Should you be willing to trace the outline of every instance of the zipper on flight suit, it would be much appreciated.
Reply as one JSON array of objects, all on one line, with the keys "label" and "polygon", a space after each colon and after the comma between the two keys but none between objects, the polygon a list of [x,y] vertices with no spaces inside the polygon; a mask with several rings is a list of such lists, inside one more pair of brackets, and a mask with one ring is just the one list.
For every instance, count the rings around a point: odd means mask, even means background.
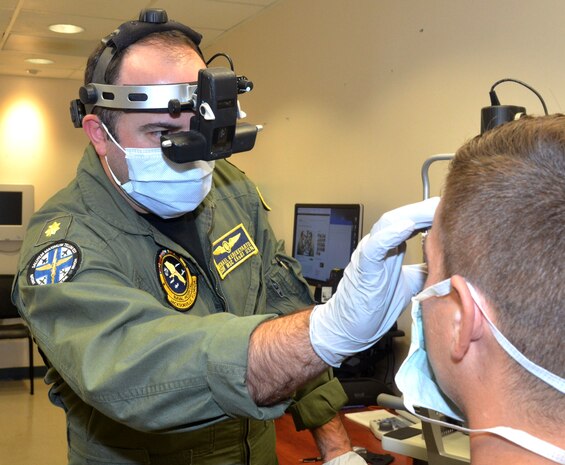
[{"label": "zipper on flight suit", "polygon": [[251,465],[251,447],[249,442],[250,426],[250,419],[245,419],[243,429],[243,448],[244,448],[243,452],[244,456],[243,458],[246,465]]},{"label": "zipper on flight suit", "polygon": [[[204,211],[203,225],[206,230],[206,235],[201,235],[199,231],[199,236],[203,250],[205,253],[205,257],[213,257],[210,239],[210,233],[214,225],[214,207],[210,206],[209,211]],[[212,266],[212,258],[209,258],[207,262],[208,273],[206,273],[206,279],[215,292],[215,296],[219,302],[223,312],[227,312],[228,308],[227,302],[225,297],[219,288],[217,276]]]},{"label": "zipper on flight suit", "polygon": [[227,311],[227,304],[226,300],[221,291],[218,285],[218,282],[210,263],[208,263],[209,275],[216,295],[221,304],[223,313]]},{"label": "zipper on flight suit", "polygon": [[[199,270],[201,276],[207,283],[210,288],[214,290],[214,300],[218,301],[220,305],[223,312],[227,312],[227,302],[218,285],[216,276],[209,262],[207,267],[209,272],[204,272],[200,265],[191,257],[190,257],[194,266]],[[210,250],[207,251],[210,253]]]},{"label": "zipper on flight suit", "polygon": [[[211,258],[207,262],[207,266],[208,272],[202,274],[208,283],[214,291],[214,297],[216,297],[220,304],[222,312],[226,312],[228,308],[226,300],[218,284],[218,280],[212,265]],[[211,245],[208,239],[204,244],[201,240],[201,245],[204,250],[205,248],[205,256],[212,257]]]}]

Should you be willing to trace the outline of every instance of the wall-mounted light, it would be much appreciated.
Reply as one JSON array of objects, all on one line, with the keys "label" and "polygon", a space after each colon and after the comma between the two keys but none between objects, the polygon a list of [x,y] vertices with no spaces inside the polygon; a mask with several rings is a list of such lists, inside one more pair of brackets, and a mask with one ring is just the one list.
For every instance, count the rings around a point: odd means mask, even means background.
[{"label": "wall-mounted light", "polygon": [[41,58],[29,58],[25,60],[26,62],[34,64],[47,65],[56,63],[53,60]]},{"label": "wall-mounted light", "polygon": [[0,113],[0,153],[4,156],[8,156],[16,163],[20,164],[25,161],[40,155],[45,146],[45,127],[44,116],[41,111],[36,102],[24,97],[16,99],[11,102],[7,102],[3,107]]},{"label": "wall-mounted light", "polygon": [[73,34],[80,33],[84,31],[84,28],[81,27],[76,25],[70,24],[54,24],[49,26],[49,30],[50,30],[57,33],[66,34]]}]

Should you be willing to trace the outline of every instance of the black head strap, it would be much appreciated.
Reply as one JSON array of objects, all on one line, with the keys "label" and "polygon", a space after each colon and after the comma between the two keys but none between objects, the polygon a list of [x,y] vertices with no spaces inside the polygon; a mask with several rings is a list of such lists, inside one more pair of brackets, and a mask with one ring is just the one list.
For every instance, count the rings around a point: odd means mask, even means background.
[{"label": "black head strap", "polygon": [[91,82],[106,84],[105,77],[106,71],[114,56],[142,38],[153,33],[177,30],[184,34],[196,45],[197,51],[203,59],[203,55],[199,47],[202,37],[202,35],[187,26],[175,21],[169,20],[165,10],[157,9],[145,9],[140,12],[139,20],[125,22],[109,35],[105,37],[102,41],[106,46],[98,61],[93,74],[93,81]]}]

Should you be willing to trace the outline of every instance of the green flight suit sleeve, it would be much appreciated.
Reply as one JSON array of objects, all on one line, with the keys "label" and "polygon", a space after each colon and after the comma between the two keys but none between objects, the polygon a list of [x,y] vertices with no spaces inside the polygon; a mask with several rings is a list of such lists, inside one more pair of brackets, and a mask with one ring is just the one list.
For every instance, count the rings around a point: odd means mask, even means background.
[{"label": "green flight suit sleeve", "polygon": [[338,414],[339,410],[347,403],[348,399],[346,394],[339,380],[333,376],[331,369],[321,375],[308,383],[295,393],[293,401],[288,410],[292,415],[297,431],[305,429],[314,429],[323,425],[329,421]]},{"label": "green flight suit sleeve", "polygon": [[[308,285],[302,276],[299,262],[286,254],[284,241],[277,241],[268,223],[266,212],[261,208],[259,212],[259,224],[263,225],[264,237],[262,244],[263,262],[266,270],[265,279],[267,290],[267,307],[272,313],[285,314],[312,306],[314,302]],[[295,394],[288,410],[292,415],[297,430],[312,429],[319,427],[331,420],[347,402],[348,398],[338,379],[333,377],[333,370],[329,369],[321,375],[303,386]]]},{"label": "green flight suit sleeve", "polygon": [[138,283],[120,271],[128,268],[122,255],[116,254],[111,247],[127,247],[126,243],[89,237],[81,241],[82,263],[72,280],[51,285],[33,286],[28,283],[26,270],[35,249],[24,250],[18,284],[14,296],[23,317],[30,326],[38,344],[52,365],[76,394],[85,402],[112,419],[140,431],[162,432],[169,431],[179,432],[202,427],[230,417],[250,417],[258,419],[273,419],[283,414],[289,401],[269,407],[258,407],[250,398],[246,383],[247,355],[250,335],[256,326],[274,315],[254,315],[243,318],[224,312],[215,313],[204,317],[176,312],[165,306],[149,293],[138,288]]}]

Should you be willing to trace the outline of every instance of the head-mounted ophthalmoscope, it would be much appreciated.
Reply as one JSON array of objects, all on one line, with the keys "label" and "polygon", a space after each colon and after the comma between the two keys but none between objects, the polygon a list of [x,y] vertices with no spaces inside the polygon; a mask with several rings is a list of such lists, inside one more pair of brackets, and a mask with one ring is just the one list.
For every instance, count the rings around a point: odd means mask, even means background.
[{"label": "head-mounted ophthalmoscope", "polygon": [[126,22],[102,41],[106,46],[99,59],[93,74],[93,82],[82,86],[79,91],[79,99],[72,100],[70,106],[71,118],[76,128],[81,127],[84,116],[92,112],[95,107],[138,112],[162,112],[177,115],[184,111],[194,111],[189,131],[161,136],[161,148],[166,157],[177,164],[201,160],[210,161],[228,157],[235,153],[253,149],[260,126],[237,122],[238,118],[245,115],[239,109],[238,94],[251,91],[253,84],[244,76],[237,76],[231,68],[207,68],[199,70],[197,83],[163,84],[127,86],[107,84],[105,78],[107,67],[117,54],[141,38],[151,33],[172,30],[180,31],[192,40],[198,48],[202,36],[179,22],[169,21],[164,10],[149,9],[141,11],[139,21]]}]

